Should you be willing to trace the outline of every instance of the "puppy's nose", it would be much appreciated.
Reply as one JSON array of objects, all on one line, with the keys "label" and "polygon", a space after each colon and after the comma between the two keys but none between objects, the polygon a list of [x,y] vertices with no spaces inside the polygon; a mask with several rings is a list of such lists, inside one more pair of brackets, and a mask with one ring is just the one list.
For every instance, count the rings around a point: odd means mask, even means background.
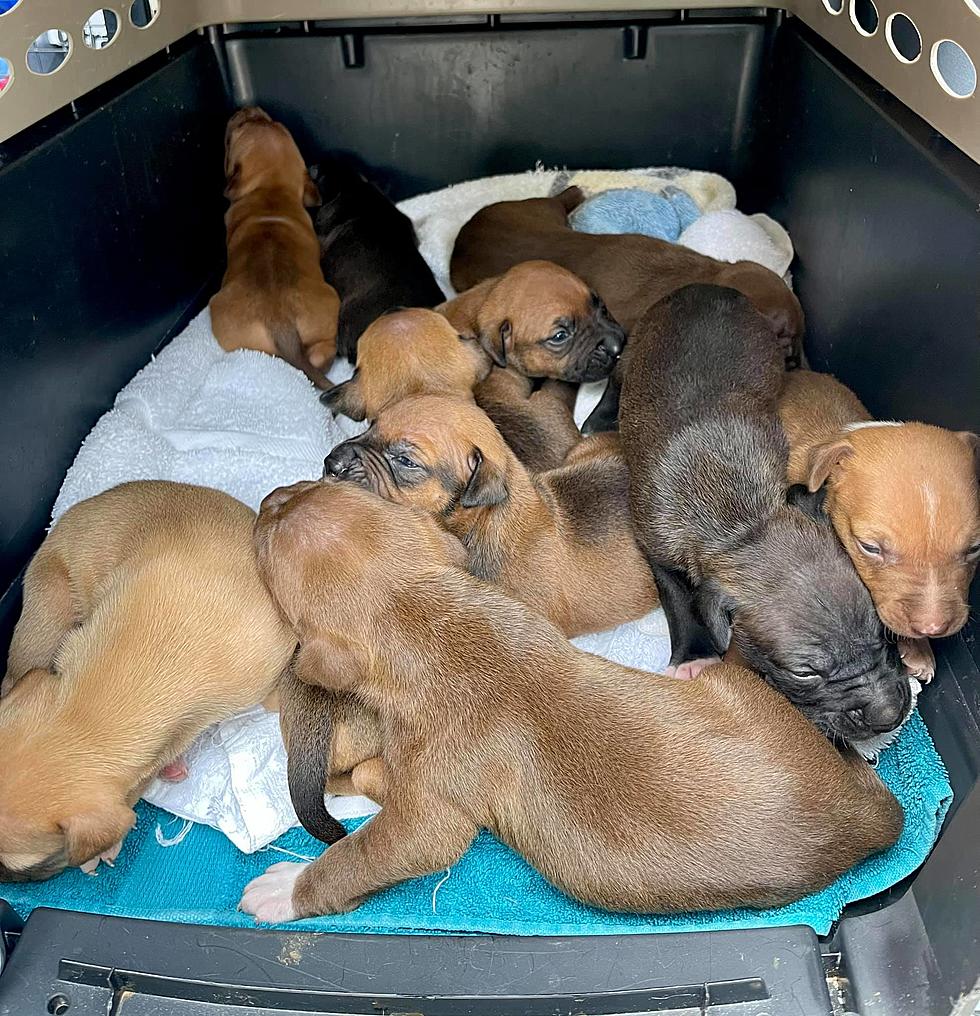
[{"label": "puppy's nose", "polygon": [[614,331],[605,333],[602,342],[602,346],[610,356],[617,357],[621,354],[624,347],[624,334],[620,331]]},{"label": "puppy's nose", "polygon": [[949,631],[951,625],[949,619],[930,619],[913,624],[913,627],[916,637],[941,637]]},{"label": "puppy's nose", "polygon": [[903,679],[901,683],[896,686],[894,695],[882,696],[862,709],[862,718],[866,726],[874,733],[886,733],[896,728],[903,720],[911,704],[911,691],[907,680]]},{"label": "puppy's nose", "polygon": [[351,467],[357,456],[355,448],[348,442],[344,442],[333,449],[324,461],[324,477],[331,476],[338,477],[344,475]]}]

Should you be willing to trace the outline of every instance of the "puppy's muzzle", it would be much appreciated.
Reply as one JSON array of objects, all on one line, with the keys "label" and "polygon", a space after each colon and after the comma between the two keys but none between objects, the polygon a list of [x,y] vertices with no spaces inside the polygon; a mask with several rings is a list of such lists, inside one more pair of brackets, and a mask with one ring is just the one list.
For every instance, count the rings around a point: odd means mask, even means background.
[{"label": "puppy's muzzle", "polygon": [[831,720],[830,727],[834,732],[849,741],[860,740],[895,730],[905,720],[912,706],[912,693],[908,678],[903,674],[881,684],[872,690],[868,699],[860,705],[839,713]]},{"label": "puppy's muzzle", "polygon": [[353,441],[347,441],[336,446],[324,460],[323,479],[331,478],[361,482],[365,479],[365,471],[359,448]]},{"label": "puppy's muzzle", "polygon": [[603,327],[600,340],[590,354],[582,380],[586,382],[597,381],[608,377],[624,348],[626,336],[622,329],[617,324],[609,323]]}]

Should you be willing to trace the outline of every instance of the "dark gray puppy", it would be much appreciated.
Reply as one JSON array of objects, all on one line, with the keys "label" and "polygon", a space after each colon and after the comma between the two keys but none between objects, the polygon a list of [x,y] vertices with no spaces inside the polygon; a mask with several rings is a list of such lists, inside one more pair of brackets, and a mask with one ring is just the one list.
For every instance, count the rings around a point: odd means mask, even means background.
[{"label": "dark gray puppy", "polygon": [[693,284],[676,291],[650,309],[633,330],[623,358],[619,429],[631,476],[631,509],[638,535],[652,565],[669,622],[674,665],[727,649],[731,639],[748,664],[793,702],[826,734],[851,742],[894,729],[904,718],[911,704],[910,686],[894,644],[888,642],[869,595],[819,506],[786,486],[788,448],[774,408],[783,370],[783,354],[766,319],[737,290]]}]

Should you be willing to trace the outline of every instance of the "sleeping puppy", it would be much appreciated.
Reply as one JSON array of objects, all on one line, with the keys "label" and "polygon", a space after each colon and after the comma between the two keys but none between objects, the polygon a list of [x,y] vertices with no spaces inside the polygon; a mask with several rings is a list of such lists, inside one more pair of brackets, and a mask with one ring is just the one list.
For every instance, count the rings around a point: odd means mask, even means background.
[{"label": "sleeping puppy", "polygon": [[[670,628],[674,666],[727,650],[731,638],[744,659],[828,735],[851,743],[893,729],[903,721],[911,705],[910,687],[895,645],[887,639],[871,599],[826,518],[798,488],[786,494],[787,445],[774,410],[783,375],[782,359],[769,325],[744,296],[730,289],[698,285],[681,288],[651,309],[632,334],[625,355],[619,434],[631,474],[630,502],[637,534],[653,565]],[[708,639],[694,622],[702,620]]]},{"label": "sleeping puppy", "polygon": [[855,567],[870,592],[883,623],[900,637],[899,648],[909,672],[927,683],[935,673],[935,660],[928,638],[956,634],[968,618],[968,591],[980,557],[980,506],[978,502],[978,437],[971,432],[953,432],[927,424],[874,421],[854,394],[830,375],[801,371],[787,376],[777,408],[790,445],[789,481],[826,494],[823,505]]},{"label": "sleeping puppy", "polygon": [[499,202],[482,208],[463,226],[456,241],[451,260],[451,281],[460,292],[503,273],[514,266],[533,259],[547,259],[574,273],[604,301],[613,317],[630,334],[645,311],[664,296],[689,283],[708,282],[737,289],[744,294],[769,321],[787,356],[795,364],[802,357],[803,312],[796,297],[776,274],[756,263],[743,261],[732,264],[716,260],[679,245],[641,235],[593,235],[574,231],[567,223],[567,215],[585,199],[582,191],[572,186],[556,197]]},{"label": "sleeping puppy", "polygon": [[132,808],[145,786],[207,727],[263,700],[295,652],[295,636],[283,623],[258,574],[252,542],[254,511],[219,491],[157,480],[124,484],[74,506],[55,524],[25,573],[23,612],[14,632],[0,702],[0,737],[4,745],[4,775],[0,783],[0,882],[46,879],[70,865],[93,871],[101,859],[111,862],[136,818]]},{"label": "sleeping puppy", "polygon": [[304,372],[319,389],[330,387],[324,376],[335,356],[339,299],[336,291],[323,280],[319,265],[319,247],[306,207],[319,203],[319,196],[308,175],[299,151],[289,131],[255,106],[236,111],[226,130],[226,196],[231,202],[226,218],[228,265],[221,288],[209,304],[214,335],[225,350],[254,349],[280,357]]},{"label": "sleeping puppy", "polygon": [[597,381],[608,377],[626,341],[623,329],[611,318],[602,300],[581,279],[562,267],[546,261],[526,261],[498,276],[484,281],[438,308],[460,333],[474,335],[498,367],[511,366],[517,373],[534,378],[553,378],[575,383]]},{"label": "sleeping puppy", "polygon": [[458,556],[433,521],[402,505],[388,504],[348,484],[303,483],[274,492],[263,504],[255,535],[262,574],[301,642],[295,677],[333,693],[351,694],[379,717],[381,755],[376,761],[376,790],[384,810],[308,864],[279,863],[245,887],[239,908],[267,923],[351,910],[384,887],[450,867],[484,827],[518,852],[557,888],[584,903],[616,911],[663,913],[781,905],[822,888],[859,860],[894,843],[903,825],[902,809],[865,762],[836,750],[790,705],[749,671],[725,665],[712,666],[691,683],[629,669],[577,650],[544,619],[458,568]]},{"label": "sleeping puppy", "polygon": [[651,573],[633,532],[627,498],[629,479],[623,458],[612,450],[549,472],[531,475],[513,454],[489,418],[473,402],[432,396],[407,398],[382,411],[368,432],[337,446],[325,460],[323,475],[363,485],[388,500],[410,504],[429,512],[466,547],[470,573],[494,583],[544,616],[569,636],[601,631],[640,617],[657,605],[657,594]]},{"label": "sleeping puppy", "polygon": [[444,300],[444,295],[418,249],[418,242],[411,220],[355,169],[339,157],[323,161],[309,170],[323,202],[314,219],[320,246],[320,264],[324,278],[335,287],[341,298],[338,332],[338,353],[353,363],[359,338],[377,317],[394,307],[432,307]]},{"label": "sleeping puppy", "polygon": [[467,398],[473,396],[498,426],[509,445],[530,470],[539,471],[560,466],[569,450],[582,439],[573,419],[575,388],[560,382],[548,381],[537,391],[532,391],[530,380],[507,369],[493,369],[490,356],[472,336],[460,334],[446,318],[430,309],[401,309],[382,315],[367,328],[358,343],[355,376],[321,395],[321,400],[333,411],[357,420],[374,420],[384,408],[412,395],[434,394]]}]

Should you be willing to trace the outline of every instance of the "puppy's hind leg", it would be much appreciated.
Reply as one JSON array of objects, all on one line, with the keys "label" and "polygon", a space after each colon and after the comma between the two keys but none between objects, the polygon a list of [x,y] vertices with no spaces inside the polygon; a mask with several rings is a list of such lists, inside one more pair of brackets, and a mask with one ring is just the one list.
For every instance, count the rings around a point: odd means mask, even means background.
[{"label": "puppy's hind leg", "polygon": [[246,886],[239,907],[261,922],[278,923],[315,915],[341,913],[355,909],[368,895],[406,880],[433,873],[454,864],[466,850],[479,830],[470,820],[441,799],[407,798],[401,795],[386,802],[382,811],[347,837],[334,844],[310,866],[285,862],[273,866]]},{"label": "puppy's hind leg", "polygon": [[679,571],[651,562],[651,568],[668,624],[671,644],[670,666],[666,670],[666,675],[684,679],[693,679],[708,665],[719,662],[714,642],[698,615],[695,591],[686,576]]},{"label": "puppy's hind leg", "polygon": [[7,671],[0,688],[0,695],[5,694],[29,671],[35,668],[51,670],[57,653],[66,635],[80,622],[79,609],[73,601],[67,567],[57,553],[42,547],[27,569],[23,586],[23,608],[9,647]]}]

